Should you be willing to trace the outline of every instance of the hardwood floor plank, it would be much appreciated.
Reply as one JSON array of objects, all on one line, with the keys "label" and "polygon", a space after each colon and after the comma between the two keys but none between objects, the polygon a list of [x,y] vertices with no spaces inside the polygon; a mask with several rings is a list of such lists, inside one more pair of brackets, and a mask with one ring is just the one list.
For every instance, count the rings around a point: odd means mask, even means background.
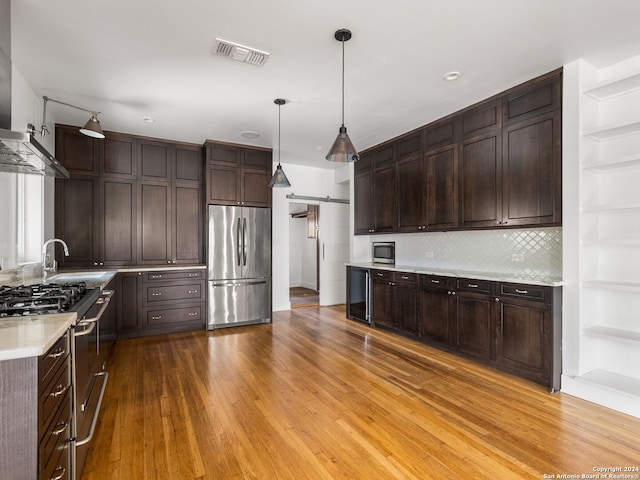
[{"label": "hardwood floor plank", "polygon": [[117,341],[101,417],[85,465],[83,480],[124,479],[218,480],[223,479],[435,479],[540,479],[545,475],[593,473],[593,466],[640,464],[640,420],[561,393],[550,395],[543,387],[393,334],[344,319],[344,307],[311,307],[276,313],[272,324],[193,332]]}]

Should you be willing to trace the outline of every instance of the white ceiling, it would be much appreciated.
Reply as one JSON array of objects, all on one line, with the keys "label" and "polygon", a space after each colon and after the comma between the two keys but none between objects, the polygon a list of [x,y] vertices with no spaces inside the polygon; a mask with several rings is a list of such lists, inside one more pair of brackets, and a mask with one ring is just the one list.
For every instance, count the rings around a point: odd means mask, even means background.
[{"label": "white ceiling", "polygon": [[[345,123],[355,147],[362,150],[582,57],[600,67],[640,53],[640,2],[633,0],[423,0],[234,0],[229,2],[197,0],[12,0],[12,61],[36,93],[100,112],[103,129],[197,143],[212,139],[277,148],[278,107],[272,101],[280,96],[290,102],[282,107],[282,162],[328,168],[336,166],[323,159],[340,127],[341,45],[334,38],[335,29],[350,28],[354,37],[346,44]],[[215,36],[268,52],[272,55],[262,68],[210,54]],[[88,118],[84,113],[49,103],[49,115],[64,123],[81,124]],[[458,69],[463,75],[455,82],[443,81],[444,73]],[[239,135],[246,130],[261,132],[261,138],[248,141]],[[157,119],[152,125],[142,122],[143,116]]]}]

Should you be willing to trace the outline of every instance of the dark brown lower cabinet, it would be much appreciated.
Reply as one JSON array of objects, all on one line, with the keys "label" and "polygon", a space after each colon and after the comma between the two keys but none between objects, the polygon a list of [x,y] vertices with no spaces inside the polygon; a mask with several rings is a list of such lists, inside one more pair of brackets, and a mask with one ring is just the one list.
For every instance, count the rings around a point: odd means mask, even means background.
[{"label": "dark brown lower cabinet", "polygon": [[559,324],[553,320],[560,314],[559,290],[546,287],[515,284],[501,284],[495,315],[496,321],[496,365],[501,369],[543,384],[549,384],[553,390],[559,389],[561,368],[560,363],[561,333]]},{"label": "dark brown lower cabinet", "polygon": [[455,292],[453,283],[453,279],[441,276],[425,275],[421,275],[419,295],[419,333],[422,339],[428,343],[433,343],[445,346],[449,346],[451,342],[453,322],[455,318]]},{"label": "dark brown lower cabinet", "polygon": [[159,271],[144,271],[120,274],[121,288],[118,328],[118,337],[132,337],[159,334],[204,328],[206,319],[206,289],[203,269],[191,269],[185,270],[175,269]]},{"label": "dark brown lower cabinet", "polygon": [[421,341],[549,387],[552,392],[560,389],[561,363],[561,287],[540,286],[428,275],[376,269],[371,271],[372,293],[372,324],[413,336]]}]

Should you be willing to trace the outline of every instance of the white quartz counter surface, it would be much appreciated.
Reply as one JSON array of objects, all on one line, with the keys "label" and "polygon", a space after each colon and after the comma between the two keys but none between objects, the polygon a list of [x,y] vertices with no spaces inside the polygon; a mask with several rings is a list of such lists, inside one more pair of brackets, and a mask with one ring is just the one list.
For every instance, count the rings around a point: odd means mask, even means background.
[{"label": "white quartz counter surface", "polygon": [[456,270],[437,269],[428,267],[423,267],[396,265],[389,265],[369,263],[347,263],[348,266],[372,269],[385,270],[423,274],[439,275],[448,277],[465,278],[534,285],[547,286],[555,287],[564,285],[562,279],[555,277],[548,277],[536,275],[490,272],[476,272]]},{"label": "white quartz counter surface", "polygon": [[75,312],[17,317],[9,317],[0,319],[0,361],[30,357],[37,357],[47,352],[54,344],[76,320],[77,316]]}]

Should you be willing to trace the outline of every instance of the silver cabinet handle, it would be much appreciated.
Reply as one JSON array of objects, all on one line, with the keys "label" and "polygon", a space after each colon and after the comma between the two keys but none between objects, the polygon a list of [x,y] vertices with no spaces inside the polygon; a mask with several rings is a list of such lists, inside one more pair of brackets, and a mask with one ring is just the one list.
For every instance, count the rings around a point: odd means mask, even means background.
[{"label": "silver cabinet handle", "polygon": [[152,292],[152,296],[162,296],[162,292]]},{"label": "silver cabinet handle", "polygon": [[431,283],[435,284],[439,284],[441,282],[437,280],[433,280],[432,278]]},{"label": "silver cabinet handle", "polygon": [[407,276],[401,276],[402,279],[407,280],[410,278]]},{"label": "silver cabinet handle", "polygon": [[49,358],[53,359],[61,357],[65,352],[66,351],[64,348],[60,347],[48,355],[46,356]]},{"label": "silver cabinet handle", "polygon": [[57,436],[64,432],[67,429],[68,425],[66,422],[61,422],[56,425],[57,428],[56,428],[51,432],[52,434]]},{"label": "silver cabinet handle", "polygon": [[199,290],[188,290],[188,292],[186,293],[191,294],[198,294],[199,292]]},{"label": "silver cabinet handle", "polygon": [[382,273],[377,273],[377,276],[381,277],[384,276]]},{"label": "silver cabinet handle", "polygon": [[49,394],[50,397],[54,397],[54,398],[58,397],[66,392],[68,386],[67,386],[63,384],[58,384]]},{"label": "silver cabinet handle", "polygon": [[94,434],[97,421],[104,395],[108,379],[108,372],[101,372],[94,375],[95,377],[104,376],[104,381],[102,385],[98,399],[97,405],[90,425],[89,434],[84,439],[76,441],[76,447],[82,446],[90,442]]},{"label": "silver cabinet handle", "polygon": [[60,480],[65,477],[66,470],[63,466],[59,466],[53,471],[51,479],[49,480]]},{"label": "silver cabinet handle", "polygon": [[162,275],[160,274],[152,274],[151,277],[151,279],[158,279],[162,278]]},{"label": "silver cabinet handle", "polygon": [[476,284],[468,284],[468,287],[471,288],[478,288],[478,285]]},{"label": "silver cabinet handle", "polygon": [[158,315],[156,316],[152,316],[153,321],[154,320],[157,320],[162,319],[162,315]]},{"label": "silver cabinet handle", "polygon": [[516,293],[521,294],[528,294],[528,291],[527,290],[523,290],[515,289]]},{"label": "silver cabinet handle", "polygon": [[197,316],[199,315],[198,312],[192,312],[188,313],[188,316]]}]

